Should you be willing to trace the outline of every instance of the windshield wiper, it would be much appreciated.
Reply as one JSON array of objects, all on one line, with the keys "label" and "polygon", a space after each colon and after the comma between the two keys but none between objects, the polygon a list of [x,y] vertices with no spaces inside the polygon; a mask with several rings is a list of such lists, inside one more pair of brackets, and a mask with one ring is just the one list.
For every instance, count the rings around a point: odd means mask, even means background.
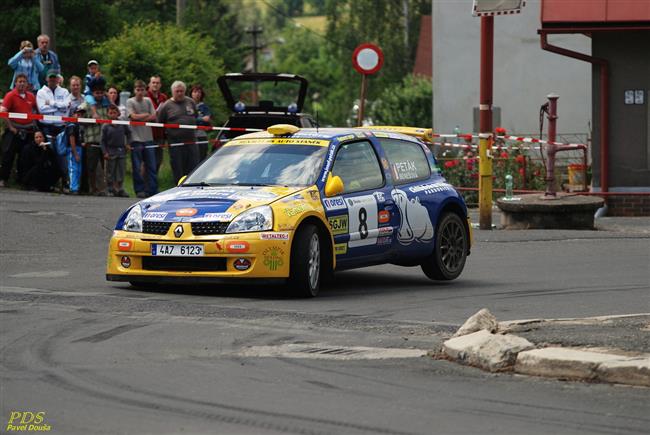
[{"label": "windshield wiper", "polygon": [[255,187],[259,186],[264,187],[272,187],[276,186],[284,187],[288,187],[288,185],[275,184],[261,183],[243,183],[239,184],[239,183],[236,185],[241,186],[248,186]]},{"label": "windshield wiper", "polygon": [[213,186],[216,184],[212,184],[202,181],[201,182],[191,183],[185,183],[180,186],[182,187],[208,187]]}]

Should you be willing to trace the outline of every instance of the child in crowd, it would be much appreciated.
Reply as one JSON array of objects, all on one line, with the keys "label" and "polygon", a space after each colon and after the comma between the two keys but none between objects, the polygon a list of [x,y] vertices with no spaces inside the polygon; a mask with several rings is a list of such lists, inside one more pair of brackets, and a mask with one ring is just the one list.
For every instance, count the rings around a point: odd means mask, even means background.
[{"label": "child in crowd", "polygon": [[86,96],[86,100],[90,106],[90,113],[93,118],[97,119],[98,117],[96,109],[96,103],[93,97],[92,92],[93,83],[99,79],[103,79],[100,71],[98,62],[95,60],[90,60],[87,65],[88,72],[85,78],[85,84],[84,95]]},{"label": "child in crowd", "polygon": [[[84,133],[83,126],[76,122],[70,122],[65,126],[69,144],[67,158],[70,195],[78,195],[80,190],[82,170],[82,168]],[[86,112],[83,107],[78,107],[73,114],[73,118],[84,117]]]},{"label": "child in crowd", "polygon": [[[125,197],[130,196],[123,190],[123,183],[126,165],[126,153],[131,150],[131,132],[129,126],[118,124],[103,124],[101,131],[101,147],[104,158],[107,162],[107,183],[110,191],[114,196]],[[119,107],[112,103],[108,109],[108,115],[111,120],[118,120],[120,113]]]}]

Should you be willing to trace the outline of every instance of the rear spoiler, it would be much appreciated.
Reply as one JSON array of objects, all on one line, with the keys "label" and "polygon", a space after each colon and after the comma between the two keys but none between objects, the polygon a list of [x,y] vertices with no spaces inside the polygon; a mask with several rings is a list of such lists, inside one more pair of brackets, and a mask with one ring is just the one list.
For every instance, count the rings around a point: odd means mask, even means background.
[{"label": "rear spoiler", "polygon": [[367,126],[365,127],[356,127],[358,128],[373,132],[392,132],[399,133],[415,137],[427,143],[433,143],[433,131],[431,128],[427,129],[415,127],[397,126]]}]

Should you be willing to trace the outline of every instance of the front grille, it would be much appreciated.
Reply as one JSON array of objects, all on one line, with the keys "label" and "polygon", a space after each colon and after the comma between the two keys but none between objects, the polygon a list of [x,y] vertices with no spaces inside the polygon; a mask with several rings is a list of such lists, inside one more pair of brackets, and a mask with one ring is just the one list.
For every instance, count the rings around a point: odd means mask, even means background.
[{"label": "front grille", "polygon": [[144,256],[142,259],[142,266],[143,270],[165,271],[210,272],[227,270],[226,258],[220,257],[170,257]]},{"label": "front grille", "polygon": [[143,233],[150,234],[162,235],[166,235],[172,223],[170,222],[145,221],[144,221],[143,224]]},{"label": "front grille", "polygon": [[195,235],[222,234],[224,234],[230,222],[191,222],[192,233]]}]

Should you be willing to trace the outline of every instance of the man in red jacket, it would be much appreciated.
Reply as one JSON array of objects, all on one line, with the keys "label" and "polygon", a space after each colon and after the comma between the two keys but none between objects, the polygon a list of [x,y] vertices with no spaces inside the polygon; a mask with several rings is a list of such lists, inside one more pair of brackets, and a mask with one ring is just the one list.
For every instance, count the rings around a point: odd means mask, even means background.
[{"label": "man in red jacket", "polygon": [[[147,96],[152,102],[155,110],[157,110],[160,104],[166,101],[168,97],[166,94],[160,91],[162,84],[160,76],[154,74],[150,79],[147,92]],[[159,146],[155,148],[156,156],[156,171],[158,172],[162,163],[163,157],[163,150],[161,147],[165,140],[164,128],[153,127],[152,130],[154,144]]]}]

